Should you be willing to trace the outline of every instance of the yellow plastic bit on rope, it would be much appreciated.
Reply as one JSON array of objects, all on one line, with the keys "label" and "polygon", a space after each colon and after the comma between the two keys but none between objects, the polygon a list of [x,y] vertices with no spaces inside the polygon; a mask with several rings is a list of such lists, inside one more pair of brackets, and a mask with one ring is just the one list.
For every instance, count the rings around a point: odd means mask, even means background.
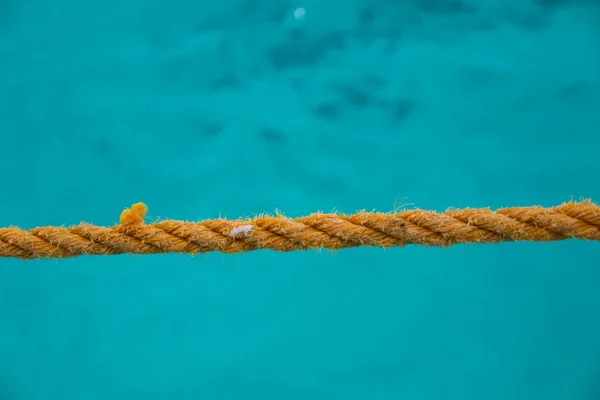
[{"label": "yellow plastic bit on rope", "polygon": [[144,217],[148,210],[147,206],[144,203],[141,202],[134,204],[130,208],[123,211],[120,216],[120,224],[132,224],[143,223],[144,221],[143,217]]}]

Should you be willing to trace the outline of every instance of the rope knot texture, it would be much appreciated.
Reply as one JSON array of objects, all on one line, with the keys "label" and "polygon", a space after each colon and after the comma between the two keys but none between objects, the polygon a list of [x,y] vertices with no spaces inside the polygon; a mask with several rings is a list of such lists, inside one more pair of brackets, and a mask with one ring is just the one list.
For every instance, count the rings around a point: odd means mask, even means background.
[{"label": "rope knot texture", "polygon": [[194,222],[167,220],[147,224],[144,219],[148,209],[144,203],[137,203],[120,213],[120,224],[110,227],[102,227],[84,223],[69,227],[41,227],[25,230],[14,227],[0,228],[0,257],[28,259],[49,258],[61,258],[90,255],[179,253],[194,254],[216,251],[226,253],[235,253],[266,249],[285,252],[312,249],[337,249],[361,246],[372,246],[384,248],[411,245],[446,247],[457,244],[474,243],[494,243],[518,241],[558,241],[572,238],[600,242],[600,207],[589,200],[579,202],[568,202],[555,207],[516,207],[493,210],[486,208],[450,209],[441,213],[417,209],[391,213],[367,212],[363,211],[348,215],[337,213],[317,213],[294,219],[278,214],[274,216],[263,215],[244,220],[217,219]]}]

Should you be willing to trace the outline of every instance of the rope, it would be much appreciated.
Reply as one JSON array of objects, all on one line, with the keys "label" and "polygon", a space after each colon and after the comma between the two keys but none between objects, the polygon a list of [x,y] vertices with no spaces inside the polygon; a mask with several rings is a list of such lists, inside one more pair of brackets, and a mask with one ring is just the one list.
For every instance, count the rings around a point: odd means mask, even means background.
[{"label": "rope", "polygon": [[282,215],[257,217],[245,220],[206,220],[197,223],[169,220],[148,224],[143,220],[148,208],[140,202],[122,212],[119,225],[111,227],[101,227],[83,223],[72,227],[41,227],[25,231],[14,227],[0,229],[0,256],[25,259],[73,257],[83,255],[95,255],[177,253],[195,254],[216,251],[234,253],[263,249],[289,251],[319,248],[337,249],[361,246],[392,247],[412,244],[417,245],[445,247],[465,243],[493,243],[519,241],[554,241],[572,238],[600,241],[600,207],[590,201],[564,203],[554,208],[532,207],[503,208],[495,211],[488,209],[452,209],[442,213],[419,210],[409,210],[391,214],[383,213],[361,212],[351,215],[317,213],[293,220]]}]

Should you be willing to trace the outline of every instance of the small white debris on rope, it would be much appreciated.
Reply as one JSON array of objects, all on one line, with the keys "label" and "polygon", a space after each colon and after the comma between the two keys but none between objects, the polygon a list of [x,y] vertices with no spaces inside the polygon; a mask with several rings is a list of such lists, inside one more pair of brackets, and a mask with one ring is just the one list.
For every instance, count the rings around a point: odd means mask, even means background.
[{"label": "small white debris on rope", "polygon": [[245,236],[243,237],[249,237],[250,232],[253,228],[253,225],[244,225],[242,226],[235,227],[230,231],[229,235],[234,238],[238,237],[241,233]]}]

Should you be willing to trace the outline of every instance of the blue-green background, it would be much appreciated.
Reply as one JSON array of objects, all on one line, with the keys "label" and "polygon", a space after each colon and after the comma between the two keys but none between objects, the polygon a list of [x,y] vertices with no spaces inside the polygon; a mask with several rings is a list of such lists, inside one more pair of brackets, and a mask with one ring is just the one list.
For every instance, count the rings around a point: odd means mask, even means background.
[{"label": "blue-green background", "polygon": [[[80,223],[114,225],[124,207],[144,200],[151,218],[198,220],[223,216],[234,218],[279,210],[292,217],[333,209],[349,213],[363,208],[390,211],[398,205],[438,210],[455,207],[551,206],[582,197],[600,201],[600,5],[598,1],[342,0],[91,1],[0,0],[0,226],[32,227]],[[568,241],[432,248],[368,249],[280,254],[264,251],[239,255],[86,257],[44,261],[0,260],[0,399],[556,399],[599,399],[600,390],[600,244]],[[303,18],[293,18],[296,8],[306,9]]]}]

